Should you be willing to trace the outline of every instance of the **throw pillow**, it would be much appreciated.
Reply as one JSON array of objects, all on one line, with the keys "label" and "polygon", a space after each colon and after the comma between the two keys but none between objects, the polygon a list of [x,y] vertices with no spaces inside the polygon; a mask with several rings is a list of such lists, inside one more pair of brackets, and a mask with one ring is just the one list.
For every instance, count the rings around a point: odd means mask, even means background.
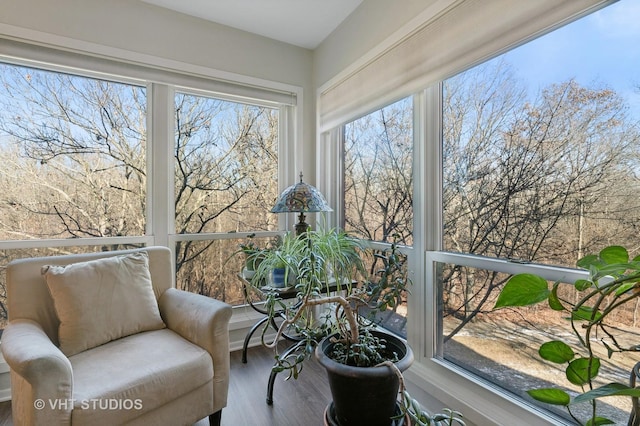
[{"label": "throw pillow", "polygon": [[55,309],[60,321],[59,334],[60,348],[65,355],[70,356],[116,339],[140,332],[165,328],[152,287],[148,263],[148,255],[144,251],[130,254],[110,257],[62,266],[50,265],[42,267],[42,272],[53,300]]}]

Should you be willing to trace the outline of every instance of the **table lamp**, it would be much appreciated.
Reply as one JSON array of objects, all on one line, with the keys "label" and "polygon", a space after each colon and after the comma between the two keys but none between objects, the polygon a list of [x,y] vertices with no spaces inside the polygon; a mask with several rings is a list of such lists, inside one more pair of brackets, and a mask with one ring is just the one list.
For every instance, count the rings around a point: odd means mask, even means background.
[{"label": "table lamp", "polygon": [[302,181],[303,175],[301,171],[300,176],[300,182],[286,188],[280,195],[277,200],[275,205],[270,211],[274,213],[282,213],[299,212],[299,221],[295,227],[297,237],[305,233],[309,226],[305,221],[306,218],[304,213],[309,212],[328,212],[332,211],[323,196],[317,188]]}]

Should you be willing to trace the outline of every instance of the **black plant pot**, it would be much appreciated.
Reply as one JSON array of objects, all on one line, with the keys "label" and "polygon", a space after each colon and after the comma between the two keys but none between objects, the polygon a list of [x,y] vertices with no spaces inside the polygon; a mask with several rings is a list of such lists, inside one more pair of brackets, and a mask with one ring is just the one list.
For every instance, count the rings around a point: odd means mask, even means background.
[{"label": "black plant pot", "polygon": [[[336,362],[327,355],[331,352],[333,344],[330,336],[321,341],[316,350],[315,354],[319,362],[327,371],[333,402],[332,412],[335,420],[340,426],[388,426],[392,424],[391,418],[396,412],[396,403],[399,386],[399,379],[394,371],[387,366],[371,367],[357,367],[349,366]],[[413,363],[413,353],[410,347],[400,339],[386,332],[375,330],[371,333],[377,337],[385,339],[387,348],[397,353],[399,361],[395,363],[400,371],[406,370]]]}]

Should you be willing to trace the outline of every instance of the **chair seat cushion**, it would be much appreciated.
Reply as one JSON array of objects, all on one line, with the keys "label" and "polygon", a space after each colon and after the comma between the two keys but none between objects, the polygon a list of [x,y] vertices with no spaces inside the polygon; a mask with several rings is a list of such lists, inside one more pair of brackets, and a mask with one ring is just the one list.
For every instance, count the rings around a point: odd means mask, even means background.
[{"label": "chair seat cushion", "polygon": [[140,333],[116,340],[70,357],[73,373],[73,392],[74,408],[72,415],[72,424],[105,425],[122,424],[159,407],[213,380],[213,367],[211,357],[207,351],[189,342],[168,328]]}]

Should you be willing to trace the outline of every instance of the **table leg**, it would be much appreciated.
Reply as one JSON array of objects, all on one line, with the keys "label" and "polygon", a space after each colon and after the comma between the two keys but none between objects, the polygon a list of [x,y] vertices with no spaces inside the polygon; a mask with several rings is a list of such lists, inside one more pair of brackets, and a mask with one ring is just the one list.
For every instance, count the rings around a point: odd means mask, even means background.
[{"label": "table leg", "polygon": [[253,335],[259,327],[269,320],[269,316],[265,316],[265,317],[259,320],[250,330],[245,337],[244,343],[243,344],[242,359],[242,363],[247,363],[247,351],[250,340]]},{"label": "table leg", "polygon": [[[269,377],[267,389],[267,395],[266,402],[269,406],[273,404],[273,393],[275,380],[278,372],[272,369]],[[287,349],[280,357],[284,359],[306,344],[306,341],[299,341]]]}]

